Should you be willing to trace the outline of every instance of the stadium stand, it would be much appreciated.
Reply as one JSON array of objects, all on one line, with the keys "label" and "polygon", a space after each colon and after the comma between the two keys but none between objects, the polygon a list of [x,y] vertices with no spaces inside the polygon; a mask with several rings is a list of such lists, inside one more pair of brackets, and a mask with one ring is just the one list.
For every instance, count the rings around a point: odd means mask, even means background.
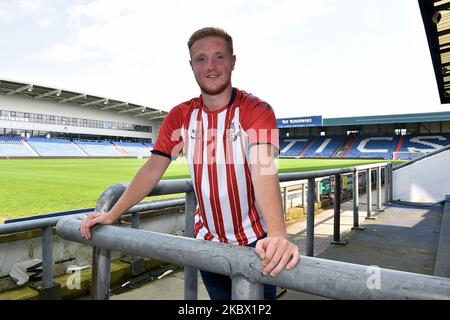
[{"label": "stadium stand", "polygon": [[280,146],[280,157],[324,158],[368,158],[387,159],[410,160],[418,156],[446,146],[450,144],[450,134],[431,134],[427,135],[419,135],[403,136],[399,135],[387,136],[368,136],[364,135],[358,136],[337,136],[309,138],[287,139],[281,141]]},{"label": "stadium stand", "polygon": [[415,154],[421,155],[444,147],[450,144],[450,134],[446,133],[441,133],[439,134],[417,135],[405,137],[397,147],[396,150],[396,159],[401,160],[409,160],[416,157]]},{"label": "stadium stand", "polygon": [[302,152],[301,157],[308,158],[330,158],[344,139],[344,137],[338,136],[329,137],[321,136],[313,141],[309,148],[308,148]]},{"label": "stadium stand", "polygon": [[119,152],[115,150],[113,145],[111,142],[107,141],[84,141],[74,140],[74,144],[75,143],[85,152],[90,156],[97,157],[117,157],[124,156],[119,153]]},{"label": "stadium stand", "polygon": [[348,151],[344,155],[345,158],[373,158],[392,159],[394,150],[395,150],[399,137],[397,136],[375,137],[371,136],[358,136],[356,140]]},{"label": "stadium stand", "polygon": [[313,139],[311,138],[303,138],[301,139],[286,139],[281,143],[280,150],[280,157],[297,157],[308,145]]},{"label": "stadium stand", "polygon": [[143,157],[147,157],[150,156],[150,151],[151,149],[146,145],[141,143],[125,142],[118,142],[114,141],[113,144],[120,147],[123,150],[131,156]]},{"label": "stadium stand", "polygon": [[30,157],[37,156],[33,152],[28,149],[22,142],[22,138],[18,136],[0,136],[0,156],[15,157]]},{"label": "stadium stand", "polygon": [[0,157],[131,157],[150,157],[150,152],[153,148],[153,144],[149,144],[133,142],[87,141],[76,140],[72,141],[65,139],[56,139],[33,137],[26,139],[19,136],[4,136],[0,135]]},{"label": "stadium stand", "polygon": [[53,156],[60,157],[84,157],[87,155],[82,153],[70,140],[56,139],[37,138],[33,137],[26,139],[27,141],[34,150],[41,156],[49,157]]},{"label": "stadium stand", "polygon": [[[410,160],[424,154],[450,145],[450,133],[442,133],[442,134],[377,136],[356,135],[348,136],[329,136],[293,138],[285,139],[280,142],[280,157],[313,158],[369,158],[403,160]],[[40,138],[34,137],[26,139],[19,136],[0,136],[0,157],[125,157],[149,157],[154,144],[146,143],[111,141],[90,141]]]},{"label": "stadium stand", "polygon": [[154,144],[144,143],[144,145],[148,147],[152,150],[154,146]]}]

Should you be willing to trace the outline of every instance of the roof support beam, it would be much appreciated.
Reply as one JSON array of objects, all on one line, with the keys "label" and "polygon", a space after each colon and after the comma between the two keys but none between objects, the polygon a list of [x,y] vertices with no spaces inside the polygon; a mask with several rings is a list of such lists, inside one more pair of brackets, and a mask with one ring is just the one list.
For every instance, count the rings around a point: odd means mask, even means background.
[{"label": "roof support beam", "polygon": [[123,103],[119,103],[112,105],[111,105],[101,108],[101,110],[105,110],[112,109],[123,106],[128,106],[128,103],[126,102],[121,102]]},{"label": "roof support beam", "polygon": [[444,49],[440,49],[439,52],[440,54],[444,54],[445,53],[450,52],[450,48],[446,48]]},{"label": "roof support beam", "polygon": [[24,86],[17,88],[19,89],[13,90],[11,91],[6,94],[7,96],[12,95],[16,93],[23,92],[21,91],[27,90],[32,91],[33,89],[33,85],[31,84],[29,84]]},{"label": "roof support beam", "polygon": [[445,35],[450,34],[450,29],[447,29],[443,30],[437,33],[437,36],[440,37]]},{"label": "roof support beam", "polygon": [[136,108],[128,109],[117,112],[120,114],[130,112],[141,110],[144,111],[145,109],[145,107],[138,107]]},{"label": "roof support beam", "polygon": [[437,28],[434,17],[436,12],[440,10],[446,8],[438,6],[434,7],[434,2],[427,0],[419,0],[419,6],[424,26],[430,53],[432,59],[435,76],[440,98],[441,103],[447,103],[448,99],[444,95],[444,87],[442,73],[442,63],[441,54],[444,53],[440,49],[439,39],[437,35]]},{"label": "roof support beam", "polygon": [[153,120],[165,118],[167,115],[163,115],[161,116],[148,118],[148,120]]},{"label": "roof support beam", "polygon": [[450,9],[450,3],[445,3],[434,7],[435,12],[445,10]]},{"label": "roof support beam", "polygon": [[152,115],[162,114],[164,112],[162,111],[149,111],[151,112],[146,112],[139,114],[134,115],[137,117],[142,117]]},{"label": "roof support beam", "polygon": [[106,98],[101,99],[97,100],[82,104],[79,106],[84,107],[89,106],[101,103],[108,101],[108,99]]},{"label": "roof support beam", "polygon": [[81,94],[77,95],[63,99],[59,101],[59,103],[63,103],[72,101],[82,98],[86,98],[86,94]]},{"label": "roof support beam", "polygon": [[54,94],[58,95],[57,96],[61,95],[61,91],[60,89],[56,89],[51,91],[50,91],[39,95],[34,97],[33,99],[39,99],[50,96]]}]

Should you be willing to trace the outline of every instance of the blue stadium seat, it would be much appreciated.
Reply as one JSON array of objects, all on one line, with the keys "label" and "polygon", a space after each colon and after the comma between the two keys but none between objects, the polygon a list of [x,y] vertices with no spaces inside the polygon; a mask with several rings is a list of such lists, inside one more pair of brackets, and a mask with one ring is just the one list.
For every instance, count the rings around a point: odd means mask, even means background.
[{"label": "blue stadium seat", "polygon": [[5,157],[5,156],[10,157],[30,157],[37,156],[33,152],[28,149],[22,142],[22,138],[18,136],[0,136],[0,156]]},{"label": "blue stadium seat", "polygon": [[124,156],[114,149],[114,145],[111,142],[107,141],[84,141],[74,140],[74,144],[75,143],[85,152],[90,156],[97,157],[117,157]]},{"label": "blue stadium seat", "polygon": [[39,138],[31,137],[26,139],[30,146],[41,156],[49,157],[53,156],[58,157],[86,157],[86,155],[79,150],[71,141],[62,139],[55,139]]},{"label": "blue stadium seat", "polygon": [[113,141],[114,145],[118,146],[123,150],[129,154],[130,156],[145,157],[149,157],[150,155],[150,151],[151,149],[146,145],[142,143],[126,142],[121,142]]},{"label": "blue stadium seat", "polygon": [[400,153],[397,154],[397,160],[410,160],[416,157],[436,150],[446,146],[450,144],[450,134],[446,133],[444,134],[425,134],[417,135],[403,136],[403,143],[399,149]]},{"label": "blue stadium seat", "polygon": [[349,151],[345,155],[346,158],[373,158],[392,159],[394,150],[395,150],[399,137],[397,136],[358,136],[356,140],[351,147]]},{"label": "blue stadium seat", "polygon": [[280,157],[297,157],[302,151],[312,140],[311,138],[300,138],[296,139],[285,139],[280,145]]},{"label": "blue stadium seat", "polygon": [[301,157],[311,157],[317,158],[322,157],[327,158],[332,157],[333,154],[345,138],[341,136],[332,136],[328,137],[322,136],[317,138],[307,151]]}]

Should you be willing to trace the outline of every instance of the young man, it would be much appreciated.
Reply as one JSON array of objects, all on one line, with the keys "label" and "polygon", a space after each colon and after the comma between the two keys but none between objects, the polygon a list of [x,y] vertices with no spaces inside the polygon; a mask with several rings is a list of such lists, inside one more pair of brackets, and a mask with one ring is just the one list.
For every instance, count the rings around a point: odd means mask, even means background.
[{"label": "young man", "polygon": [[[87,239],[91,238],[90,229],[94,224],[111,224],[130,208],[148,195],[160,179],[172,160],[184,149],[198,202],[195,218],[195,238],[246,246],[253,246],[257,255],[262,259],[262,274],[276,276],[283,268],[292,269],[299,261],[298,246],[288,241],[282,211],[282,204],[278,176],[272,158],[278,147],[278,134],[274,112],[267,103],[250,94],[232,87],[231,76],[236,60],[233,50],[232,38],[220,28],[204,28],[195,32],[188,41],[191,68],[201,91],[201,96],[185,102],[172,109],[164,121],[150,158],[138,172],[122,196],[111,210],[105,214],[92,214],[85,218],[81,224],[80,232]],[[229,277],[201,271],[202,278],[211,299],[231,299],[231,281]],[[275,299],[275,287],[265,286],[265,299]]]}]

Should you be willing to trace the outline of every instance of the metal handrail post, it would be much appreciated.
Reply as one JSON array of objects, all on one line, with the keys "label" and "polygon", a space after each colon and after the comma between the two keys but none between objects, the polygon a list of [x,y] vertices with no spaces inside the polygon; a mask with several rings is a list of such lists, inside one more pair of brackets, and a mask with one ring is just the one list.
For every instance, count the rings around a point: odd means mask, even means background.
[{"label": "metal handrail post", "polygon": [[353,206],[353,228],[358,228],[359,226],[359,173],[357,169],[353,174],[352,178],[353,178],[352,190]]},{"label": "metal handrail post", "polygon": [[339,174],[334,176],[334,182],[334,224],[333,237],[333,241],[331,241],[332,244],[341,245],[346,245],[348,241],[341,241],[340,236],[340,224],[341,202],[341,175]]},{"label": "metal handrail post", "polygon": [[[144,273],[145,271],[145,260],[142,258],[137,257],[137,256],[132,255],[130,256],[130,260],[129,262],[131,266],[131,272],[132,276],[140,275]],[[131,221],[132,221],[131,227],[134,229],[140,229],[140,216],[139,212],[133,212]]]},{"label": "metal handrail post", "polygon": [[381,194],[381,189],[382,185],[381,178],[381,166],[377,168],[377,210],[381,210],[382,209]]},{"label": "metal handrail post", "polygon": [[388,205],[389,193],[389,181],[388,170],[388,166],[384,167],[384,185],[385,189],[384,196],[384,206],[386,206]]},{"label": "metal handrail post", "polygon": [[388,199],[387,201],[388,203],[392,201],[393,197],[393,187],[394,183],[393,178],[393,166],[391,163],[387,165],[388,171],[388,178],[389,182],[388,195]]},{"label": "metal handrail post", "polygon": [[[198,270],[194,268],[188,267],[184,267],[184,300],[198,300]],[[196,196],[194,191],[186,192],[185,217],[185,237],[194,238],[194,218],[195,212],[197,205],[197,201]]]},{"label": "metal handrail post", "polygon": [[61,287],[59,283],[53,282],[53,268],[52,245],[52,231],[53,233],[52,225],[47,225],[42,227],[42,280],[38,282],[29,284],[30,286],[38,291],[40,300],[61,300]]},{"label": "metal handrail post", "polygon": [[353,196],[353,225],[352,230],[365,230],[367,226],[360,226],[359,223],[359,171],[356,169],[353,173],[352,198]]},{"label": "metal handrail post", "polygon": [[137,212],[133,212],[135,213],[132,213],[132,228],[135,229],[139,229],[140,227],[140,218],[138,213]]},{"label": "metal handrail post", "polygon": [[314,204],[315,192],[315,178],[309,178],[308,181],[307,204],[307,224],[306,247],[306,256],[314,256],[314,208],[315,202]]},{"label": "metal handrail post", "polygon": [[372,209],[372,179],[371,174],[372,170],[369,168],[366,172],[366,187],[367,207],[367,212],[366,219],[374,219],[371,217]]},{"label": "metal handrail post", "polygon": [[49,288],[52,284],[53,262],[52,251],[52,226],[48,226],[42,229],[42,263],[43,271],[42,282],[43,288]]},{"label": "metal handrail post", "polygon": [[304,182],[302,185],[302,208],[305,208],[306,202],[306,185]]},{"label": "metal handrail post", "polygon": [[288,213],[288,194],[287,190],[288,188],[289,187],[285,186],[283,192],[284,190],[283,195],[283,213],[286,214]]},{"label": "metal handrail post", "polygon": [[319,178],[316,182],[315,196],[315,200],[319,203],[320,203],[320,184],[321,180]]},{"label": "metal handrail post", "polygon": [[101,248],[97,247],[93,247],[93,251],[92,280],[92,287],[91,296],[93,300],[109,300],[110,294],[110,282],[111,260],[111,250]]},{"label": "metal handrail post", "polygon": [[263,300],[264,296],[264,285],[256,281],[243,276],[233,276],[232,279],[232,300]]}]

